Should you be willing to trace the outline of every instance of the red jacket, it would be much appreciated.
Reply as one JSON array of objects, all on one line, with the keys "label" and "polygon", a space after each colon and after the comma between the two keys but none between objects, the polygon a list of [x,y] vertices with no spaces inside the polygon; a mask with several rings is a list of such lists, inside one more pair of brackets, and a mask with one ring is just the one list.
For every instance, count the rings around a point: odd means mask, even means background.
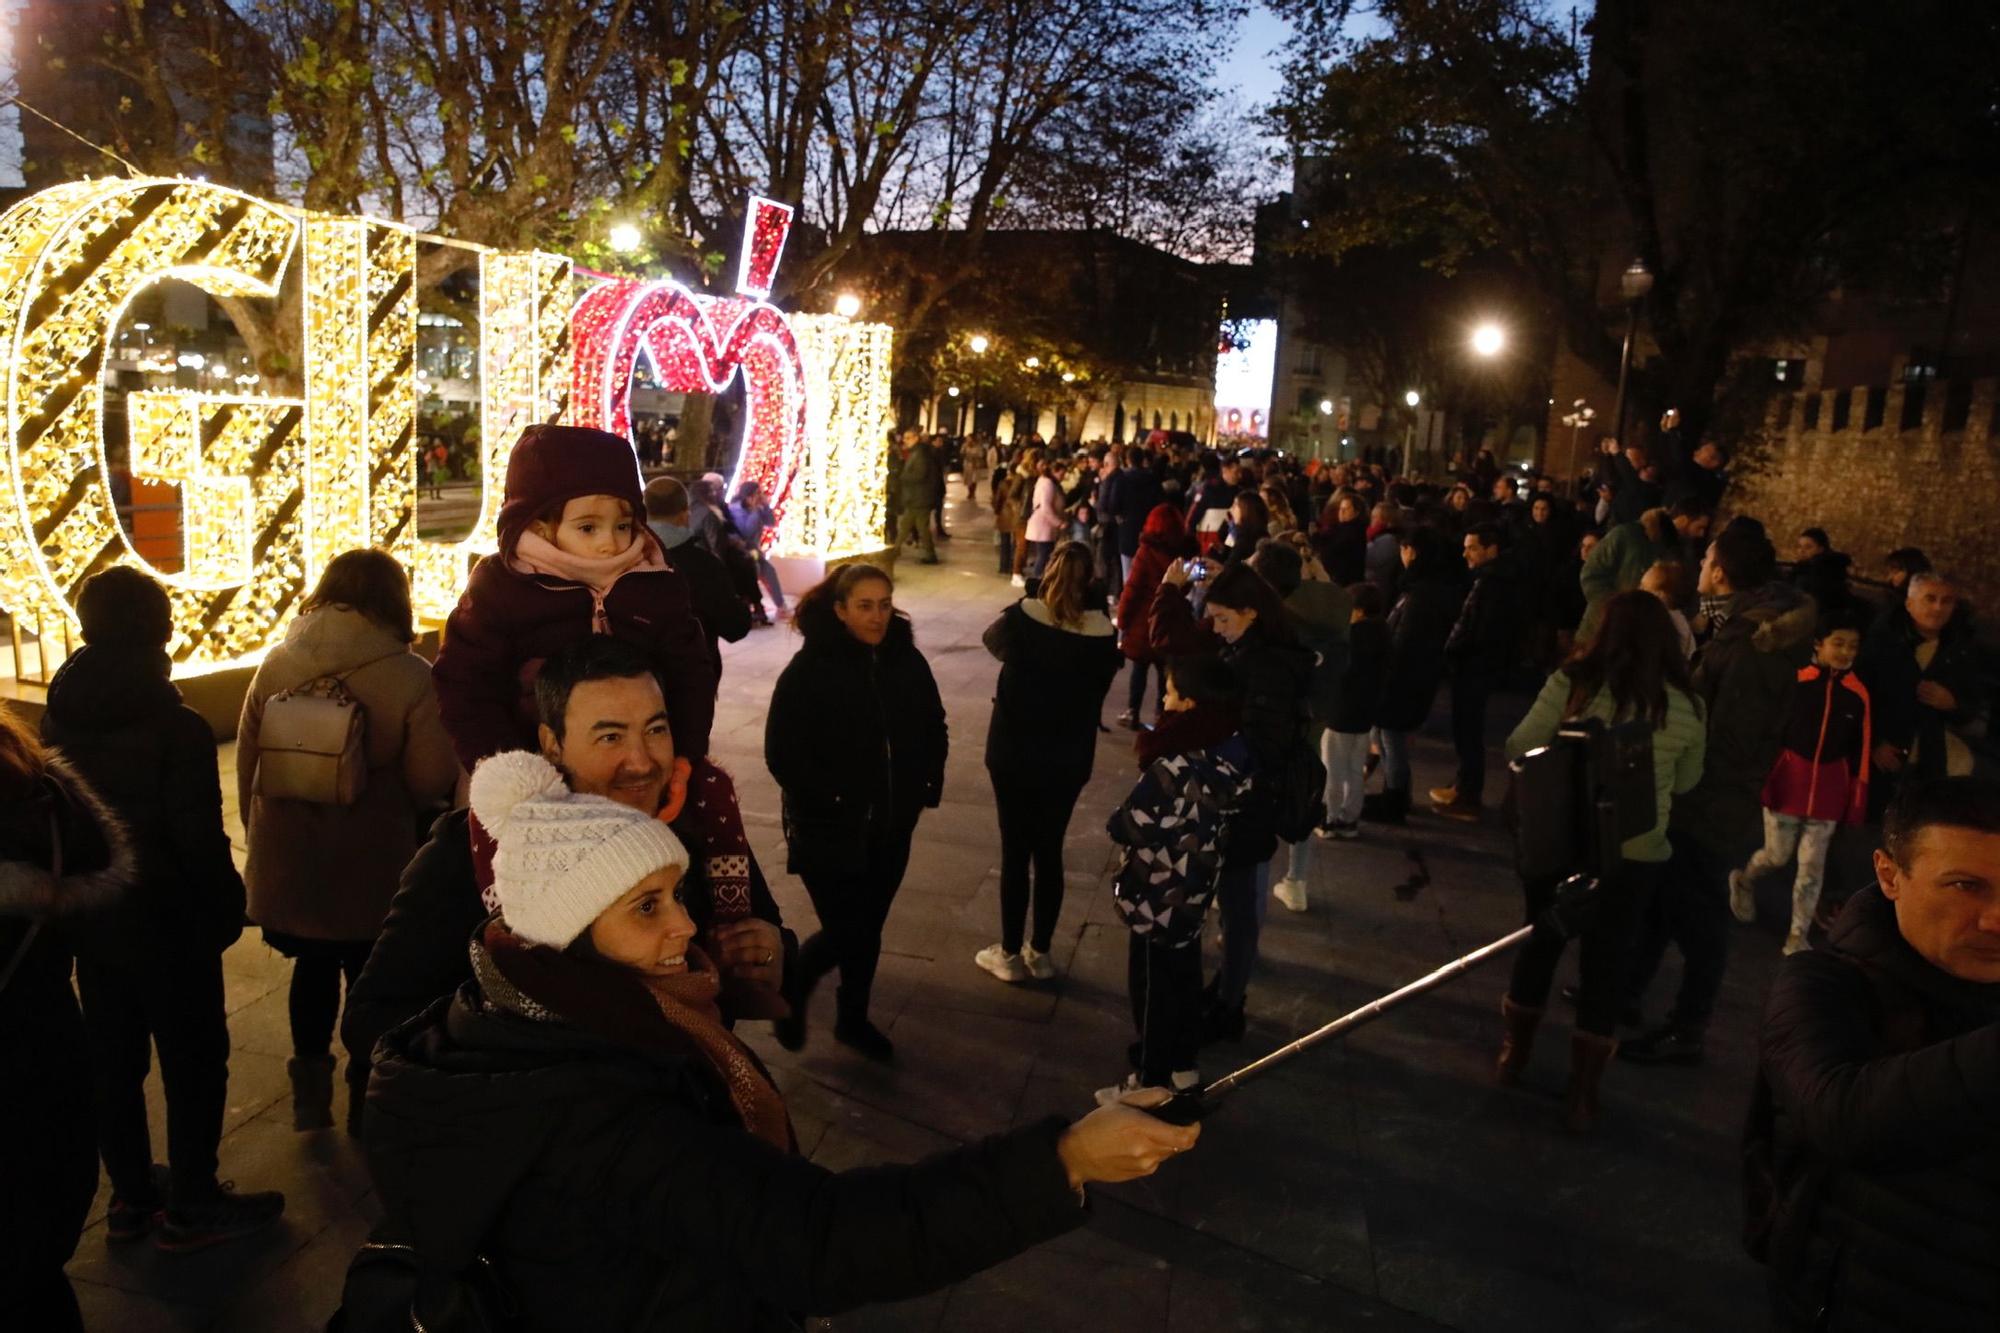
[{"label": "red jacket", "polygon": [[[543,662],[566,645],[592,632],[594,601],[588,588],[562,579],[519,573],[493,555],[476,565],[461,600],[449,618],[433,671],[443,720],[462,764],[469,773],[480,759],[500,751],[537,747],[533,684]],[[677,754],[693,759],[706,755],[713,718],[717,678],[685,576],[670,566],[662,570],[637,570],[620,577],[604,601],[613,634],[646,652],[660,675]]]},{"label": "red jacket", "polygon": [[1805,819],[1860,824],[1866,812],[1871,720],[1868,690],[1851,671],[1834,672],[1812,663],[1799,671],[1782,747],[1761,791],[1762,806],[1776,813]]},{"label": "red jacket", "polygon": [[1177,506],[1162,504],[1155,506],[1145,521],[1138,550],[1120,595],[1114,620],[1121,633],[1121,648],[1127,658],[1136,661],[1156,661],[1156,655],[1149,646],[1151,604],[1164,575],[1175,559],[1194,554],[1187,536],[1185,523]]}]

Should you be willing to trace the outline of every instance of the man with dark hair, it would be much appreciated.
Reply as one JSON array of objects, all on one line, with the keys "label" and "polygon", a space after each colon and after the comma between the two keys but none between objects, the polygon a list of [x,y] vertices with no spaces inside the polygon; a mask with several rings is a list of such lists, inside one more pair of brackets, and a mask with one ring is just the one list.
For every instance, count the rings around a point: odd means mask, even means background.
[{"label": "man with dark hair", "polygon": [[1690,567],[1698,563],[1701,543],[1708,535],[1713,515],[1695,500],[1685,499],[1668,509],[1657,508],[1646,511],[1636,521],[1622,524],[1610,530],[1585,562],[1579,582],[1586,601],[1586,612],[1575,636],[1580,643],[1593,634],[1604,602],[1615,593],[1638,588],[1646,572],[1657,563],[1672,563]]},{"label": "man with dark hair", "polygon": [[1127,454],[1126,466],[1117,476],[1110,498],[1100,497],[1102,510],[1117,521],[1117,553],[1121,566],[1121,582],[1129,578],[1132,565],[1137,555],[1145,524],[1152,511],[1163,500],[1162,482],[1151,453],[1145,446],[1133,446]]},{"label": "man with dark hair", "polygon": [[1844,553],[1833,550],[1830,538],[1824,528],[1808,527],[1800,532],[1795,543],[1795,562],[1792,574],[1792,583],[1813,598],[1823,613],[1845,607],[1849,601],[1848,578],[1851,558]]},{"label": "man with dark hair", "polygon": [[1515,566],[1498,524],[1477,522],[1462,537],[1463,557],[1473,579],[1445,645],[1445,657],[1451,679],[1452,733],[1458,762],[1455,783],[1430,791],[1433,813],[1461,822],[1476,822],[1482,813],[1486,758],[1485,719],[1491,694],[1514,667],[1522,637],[1522,598]]},{"label": "man with dark hair", "polygon": [[1700,1063],[1706,1029],[1725,972],[1730,915],[1726,877],[1762,844],[1761,790],[1781,747],[1798,670],[1809,660],[1818,611],[1810,599],[1777,578],[1777,554],[1760,526],[1735,522],[1712,542],[1701,565],[1699,592],[1726,600],[1728,613],[1692,673],[1695,691],[1705,710],[1707,737],[1703,774],[1694,790],[1675,799],[1669,829],[1672,858],[1633,955],[1626,1009],[1636,1011],[1671,939],[1683,954],[1684,971],[1677,999],[1664,1025],[1620,1047],[1620,1056],[1640,1063]]},{"label": "man with dark hair", "polygon": [[[218,1153],[226,1107],[231,1039],[226,1018],[221,955],[243,932],[246,893],[227,838],[214,733],[173,686],[166,649],[174,633],[169,597],[160,585],[138,569],[117,565],[87,579],[77,601],[84,642],[51,681],[42,737],[74,765],[128,830],[137,859],[137,881],[114,909],[77,929],[77,979],[93,1063],[98,1143],[113,1194],[107,1219],[108,1239],[129,1243],[156,1229],[159,1248],[182,1253],[245,1235],[277,1221],[286,1202],[280,1192],[238,1193],[217,1183]],[[154,1167],[145,1090],[153,1046],[157,1047],[166,1107],[167,1171]]]},{"label": "man with dark hair", "polygon": [[691,522],[689,496],[682,482],[672,477],[659,477],[648,482],[643,493],[648,528],[664,547],[667,560],[687,578],[693,609],[703,631],[719,689],[722,667],[718,639],[737,642],[748,636],[753,620],[749,602],[740,595],[736,578],[697,536]]},{"label": "man with dark hair", "polygon": [[1974,757],[1963,733],[1980,712],[1985,692],[1985,674],[1971,615],[1951,577],[1930,569],[1909,578],[1902,602],[1878,620],[1865,641],[1855,671],[1869,690],[1874,709],[1874,780],[1879,783],[1876,808],[1888,799],[1906,770],[1930,778],[1970,773]]},{"label": "man with dark hair", "polygon": [[[666,816],[692,857],[682,888],[686,907],[701,929],[700,941],[728,981],[774,992],[797,942],[781,927],[781,916],[754,857],[746,857],[751,917],[717,926],[710,849],[717,807],[735,808],[734,790],[707,761],[677,761],[664,696],[646,653],[612,636],[587,636],[548,659],[535,681],[540,747],[574,791],[598,795],[639,810]],[[492,843],[461,808],[442,816],[408,867],[365,969],[350,991],[340,1033],[350,1054],[368,1055],[383,1034],[463,984],[471,975],[466,943],[495,904],[490,901]]]},{"label": "man with dark hair", "polygon": [[1760,1049],[1760,1077],[1745,1145],[1749,1241],[1768,1266],[1776,1323],[1781,1329],[2000,1329],[2000,962],[2000,782],[1955,778],[1907,784],[1890,806],[1874,861],[1876,882],[1851,897],[1833,926],[1827,947],[1786,958],[1767,1002]]}]

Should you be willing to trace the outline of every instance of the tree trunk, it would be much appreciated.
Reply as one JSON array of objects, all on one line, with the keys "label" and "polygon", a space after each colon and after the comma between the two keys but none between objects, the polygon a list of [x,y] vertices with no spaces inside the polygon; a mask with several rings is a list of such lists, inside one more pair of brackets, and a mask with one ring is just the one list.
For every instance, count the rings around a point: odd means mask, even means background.
[{"label": "tree trunk", "polygon": [[711,394],[686,394],[678,425],[672,464],[676,470],[699,471],[703,468],[708,444],[712,431],[715,400]]}]

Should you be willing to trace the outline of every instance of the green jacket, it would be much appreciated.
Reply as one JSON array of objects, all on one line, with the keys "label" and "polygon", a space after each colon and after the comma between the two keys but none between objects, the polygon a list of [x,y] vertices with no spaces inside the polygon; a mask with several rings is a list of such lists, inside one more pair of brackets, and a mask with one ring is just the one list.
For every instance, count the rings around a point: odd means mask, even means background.
[{"label": "green jacket", "polygon": [[1603,613],[1603,603],[1616,593],[1638,588],[1647,570],[1661,560],[1680,560],[1685,553],[1666,509],[1657,508],[1646,511],[1637,521],[1617,525],[1597,544],[1584,564],[1579,579],[1587,606],[1576,636],[1580,644],[1592,636]]},{"label": "green jacket", "polygon": [[[1653,755],[1657,822],[1652,829],[1623,843],[1625,860],[1659,864],[1670,858],[1667,828],[1675,797],[1692,791],[1702,776],[1707,737],[1700,704],[1687,694],[1669,685],[1666,725],[1653,734]],[[1528,713],[1506,740],[1506,753],[1510,762],[1553,740],[1563,721],[1577,720],[1566,715],[1573,682],[1560,669],[1548,678]],[[1577,717],[1614,721],[1616,712],[1609,690],[1601,689]]]}]

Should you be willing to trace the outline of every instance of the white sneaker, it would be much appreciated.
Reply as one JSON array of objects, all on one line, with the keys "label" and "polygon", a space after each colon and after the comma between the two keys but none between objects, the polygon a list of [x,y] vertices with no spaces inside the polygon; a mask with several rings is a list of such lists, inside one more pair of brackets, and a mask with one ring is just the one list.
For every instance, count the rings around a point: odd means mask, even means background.
[{"label": "white sneaker", "polygon": [[1788,935],[1782,951],[1785,956],[1789,956],[1798,952],[1809,950],[1811,946],[1803,933],[1795,931]]},{"label": "white sneaker", "polygon": [[1020,574],[1013,574],[1011,581],[1013,587],[1022,589],[1026,589],[1026,581],[1024,576]]},{"label": "white sneaker", "polygon": [[1304,883],[1290,877],[1286,877],[1273,884],[1272,892],[1279,902],[1292,912],[1304,912],[1308,910],[1307,887]]},{"label": "white sneaker", "polygon": [[1742,870],[1731,871],[1728,880],[1730,911],[1740,923],[1751,924],[1755,921],[1755,904],[1751,884]]},{"label": "white sneaker", "polygon": [[1116,1104],[1127,1094],[1139,1090],[1143,1085],[1137,1072],[1129,1073],[1120,1083],[1094,1090],[1093,1097],[1095,1104],[1101,1107]]},{"label": "white sneaker", "polygon": [[1056,974],[1056,968],[1047,954],[1037,950],[1031,945],[1024,945],[1019,959],[1031,977],[1038,980],[1052,980]]},{"label": "white sneaker", "polygon": [[975,956],[975,963],[1001,981],[1011,983],[1019,983],[1029,979],[1030,973],[1020,954],[1007,953],[1000,944],[993,944],[979,951]]}]

